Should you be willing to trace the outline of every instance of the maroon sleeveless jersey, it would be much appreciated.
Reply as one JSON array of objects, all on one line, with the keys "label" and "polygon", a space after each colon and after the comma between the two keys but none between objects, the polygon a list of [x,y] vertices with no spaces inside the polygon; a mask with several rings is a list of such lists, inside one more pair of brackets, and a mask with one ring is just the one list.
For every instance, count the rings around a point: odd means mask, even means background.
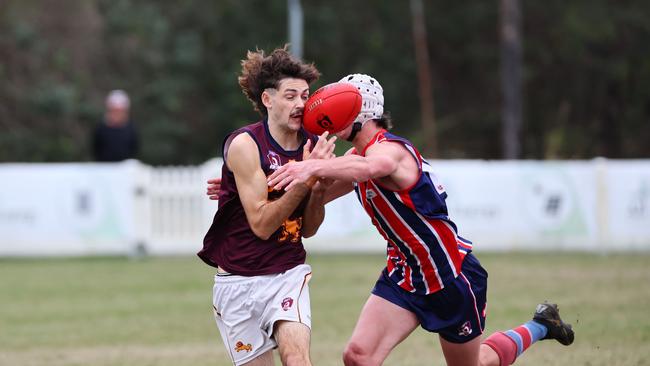
[{"label": "maroon sleeveless jersey", "polygon": [[[307,201],[307,197],[281,226],[265,241],[254,234],[249,224],[239,196],[233,173],[228,168],[226,163],[228,147],[233,138],[241,133],[248,133],[257,144],[262,168],[267,177],[277,169],[291,160],[302,161],[303,147],[308,138],[315,141],[315,136],[301,129],[303,140],[298,150],[292,151],[285,150],[271,137],[266,119],[241,128],[228,135],[224,141],[221,189],[219,195],[219,206],[212,223],[204,239],[204,247],[197,255],[209,265],[221,268],[233,274],[251,276],[281,273],[305,262],[306,253],[302,243],[302,229],[303,211]],[[281,197],[285,190],[277,191],[269,188],[268,199],[272,201]]]}]

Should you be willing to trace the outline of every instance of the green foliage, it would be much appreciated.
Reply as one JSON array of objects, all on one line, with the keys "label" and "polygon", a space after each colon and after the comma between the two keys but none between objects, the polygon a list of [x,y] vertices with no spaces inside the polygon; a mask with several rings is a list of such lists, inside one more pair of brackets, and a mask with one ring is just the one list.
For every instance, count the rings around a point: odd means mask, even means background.
[{"label": "green foliage", "polygon": [[[259,118],[240,91],[236,79],[246,50],[258,48],[270,50],[287,42],[287,1],[190,0],[181,2],[142,0],[72,0],[64,2],[26,2],[11,0],[0,3],[0,161],[81,161],[90,159],[89,134],[103,114],[103,98],[110,89],[126,89],[132,97],[132,116],[142,136],[141,160],[153,164],[198,164],[220,153],[221,140],[230,130]],[[596,156],[631,158],[650,157],[650,87],[650,2],[631,0],[616,4],[605,0],[564,2],[555,0],[543,2],[521,2],[523,16],[524,76],[524,121],[521,147],[525,158],[590,158]],[[425,7],[440,158],[499,158],[501,154],[501,100],[499,70],[498,3],[475,0],[457,2],[434,0],[425,2]],[[422,138],[409,4],[405,1],[373,1],[313,0],[302,2],[305,17],[304,59],[315,62],[324,75],[315,88],[355,71],[374,75],[385,88],[386,104],[396,123],[395,131],[412,139],[420,146],[428,144]]]}]

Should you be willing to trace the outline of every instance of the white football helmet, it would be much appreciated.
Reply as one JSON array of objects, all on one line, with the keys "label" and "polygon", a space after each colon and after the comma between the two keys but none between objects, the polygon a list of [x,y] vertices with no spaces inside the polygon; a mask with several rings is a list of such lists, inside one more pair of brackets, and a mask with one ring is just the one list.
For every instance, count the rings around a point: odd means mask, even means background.
[{"label": "white football helmet", "polygon": [[369,120],[381,118],[384,110],[384,102],[383,89],[377,80],[368,75],[362,74],[351,74],[342,78],[339,82],[349,83],[355,86],[359,91],[362,97],[362,106],[359,114],[353,122],[362,124]]}]

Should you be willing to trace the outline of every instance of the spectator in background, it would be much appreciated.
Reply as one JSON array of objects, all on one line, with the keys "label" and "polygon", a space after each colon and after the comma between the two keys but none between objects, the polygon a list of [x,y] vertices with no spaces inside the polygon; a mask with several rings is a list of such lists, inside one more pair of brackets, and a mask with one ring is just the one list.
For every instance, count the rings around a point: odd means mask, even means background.
[{"label": "spectator in background", "polygon": [[107,162],[116,162],[135,157],[137,153],[139,144],[137,132],[134,127],[129,115],[130,105],[130,100],[127,93],[122,90],[113,90],[108,95],[105,103],[106,109],[103,121],[95,127],[92,144],[94,158],[96,161]]}]

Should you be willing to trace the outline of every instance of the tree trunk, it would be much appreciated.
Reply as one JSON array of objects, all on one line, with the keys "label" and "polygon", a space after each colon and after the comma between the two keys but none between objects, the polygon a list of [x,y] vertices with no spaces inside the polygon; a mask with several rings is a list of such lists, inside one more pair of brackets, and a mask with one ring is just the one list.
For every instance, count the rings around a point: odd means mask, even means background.
[{"label": "tree trunk", "polygon": [[427,40],[426,28],[423,13],[423,7],[422,0],[410,0],[413,30],[413,37],[417,67],[418,83],[420,104],[422,132],[424,137],[424,143],[422,146],[422,154],[427,158],[436,158],[438,153],[437,148],[437,141],[435,124],[433,96]]},{"label": "tree trunk", "polygon": [[500,0],[500,25],[501,47],[501,70],[502,102],[502,116],[503,128],[502,133],[503,153],[504,159],[516,159],[520,157],[520,140],[522,120],[522,101],[521,62],[522,55],[521,36],[521,16],[519,0]]}]

